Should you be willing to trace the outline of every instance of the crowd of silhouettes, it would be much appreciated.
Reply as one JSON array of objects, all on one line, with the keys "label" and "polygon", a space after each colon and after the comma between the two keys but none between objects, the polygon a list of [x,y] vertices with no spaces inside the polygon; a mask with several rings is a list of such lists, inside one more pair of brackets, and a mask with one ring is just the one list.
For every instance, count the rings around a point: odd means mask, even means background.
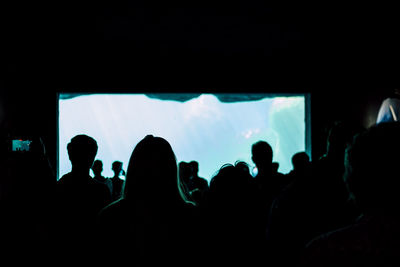
[{"label": "crowd of silhouettes", "polygon": [[[266,140],[260,140],[251,146],[252,163],[239,161],[222,165],[213,177],[201,178],[198,173],[201,167],[197,161],[177,162],[173,149],[166,139],[150,135],[144,137],[134,148],[130,157],[126,174],[120,161],[112,162],[113,178],[102,177],[103,165],[101,160],[95,160],[98,148],[96,140],[86,135],[78,135],[72,138],[66,149],[73,168],[56,182],[54,171],[49,164],[43,144],[38,141],[33,142],[33,152],[3,153],[1,169],[5,176],[0,185],[1,228],[6,229],[1,237],[8,245],[7,251],[32,250],[39,259],[42,251],[51,251],[53,255],[70,260],[86,259],[117,264],[128,262],[139,265],[172,264],[189,266],[195,264],[236,264],[244,262],[249,266],[263,264],[274,266],[344,266],[389,265],[393,262],[399,263],[397,255],[400,251],[399,178],[400,124],[396,122],[384,122],[366,129],[342,122],[333,125],[328,133],[326,155],[312,161],[307,153],[300,151],[292,156],[292,170],[287,174],[279,173],[279,163],[273,162],[273,150]],[[253,162],[256,167],[256,176],[250,169]]]}]

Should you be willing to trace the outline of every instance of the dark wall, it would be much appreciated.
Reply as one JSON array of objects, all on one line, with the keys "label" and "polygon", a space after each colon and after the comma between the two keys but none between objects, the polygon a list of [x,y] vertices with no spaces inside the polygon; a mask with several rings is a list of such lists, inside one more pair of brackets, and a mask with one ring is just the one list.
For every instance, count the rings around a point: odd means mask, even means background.
[{"label": "dark wall", "polygon": [[56,148],[56,96],[57,92],[230,92],[308,92],[312,94],[312,130],[313,156],[317,157],[324,153],[326,128],[338,119],[346,119],[368,126],[374,121],[379,104],[398,84],[397,75],[399,54],[396,45],[397,23],[390,9],[350,7],[343,8],[295,6],[278,8],[259,3],[249,4],[241,3],[235,6],[220,8],[140,8],[132,5],[82,6],[55,4],[50,8],[33,4],[22,8],[12,4],[2,10],[1,22],[5,27],[2,35],[5,42],[2,53],[0,86],[2,105],[5,112],[2,124],[3,131],[34,132],[45,139],[50,154],[55,162]]},{"label": "dark wall", "polygon": [[57,92],[139,92],[185,92],[189,91],[196,92],[250,92],[270,92],[274,93],[299,92],[309,92],[311,96],[312,148],[313,158],[321,156],[325,151],[326,144],[325,140],[328,128],[337,120],[345,120],[368,127],[374,123],[381,101],[390,94],[390,89],[371,90],[366,92],[348,93],[342,90],[322,89],[287,88],[279,87],[274,88],[268,87],[234,87],[230,88],[229,84],[225,87],[195,87],[188,81],[187,88],[172,85],[168,83],[163,87],[152,87],[151,83],[146,87],[127,87],[123,88],[105,87],[98,89],[90,87],[78,88],[46,87],[42,90],[34,84],[30,91],[17,88],[5,91],[2,98],[4,114],[3,119],[3,130],[15,134],[28,134],[42,137],[45,142],[53,163],[56,164],[57,120]]}]

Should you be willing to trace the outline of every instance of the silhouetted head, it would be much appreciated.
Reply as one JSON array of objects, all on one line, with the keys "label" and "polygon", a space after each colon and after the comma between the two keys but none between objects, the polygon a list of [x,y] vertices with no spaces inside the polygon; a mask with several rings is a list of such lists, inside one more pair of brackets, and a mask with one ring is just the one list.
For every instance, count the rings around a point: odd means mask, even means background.
[{"label": "silhouetted head", "polygon": [[248,165],[244,162],[239,161],[234,165],[230,164],[226,164],[221,167],[215,176],[211,179],[210,184],[210,196],[212,201],[220,201],[223,203],[228,203],[228,201],[241,200],[242,193],[245,190],[252,178],[250,174]]},{"label": "silhouetted head", "polygon": [[92,165],[98,150],[97,142],[93,138],[86,135],[78,135],[73,137],[67,147],[69,158],[71,162],[73,169],[88,170],[89,171]]},{"label": "silhouetted head", "polygon": [[252,145],[252,159],[256,166],[257,166],[258,170],[262,170],[266,168],[270,168],[272,163],[273,156],[273,152],[271,147],[267,142],[263,141],[259,141]]},{"label": "silhouetted head", "polygon": [[197,176],[199,168],[199,165],[197,161],[192,161],[188,164],[190,164],[191,170],[193,175],[196,176]]},{"label": "silhouetted head", "polygon": [[91,168],[95,176],[100,176],[103,170],[103,164],[101,160],[95,160],[92,167]]},{"label": "silhouetted head", "polygon": [[130,200],[149,203],[156,206],[165,205],[174,205],[178,203],[182,204],[185,199],[184,190],[179,178],[178,177],[178,170],[175,155],[170,145],[164,138],[148,135],[137,144],[132,153],[129,163],[126,178],[124,194],[125,198]]},{"label": "silhouetted head", "polygon": [[114,161],[112,164],[112,169],[114,173],[114,176],[119,176],[121,173],[123,165],[123,163],[119,161]]},{"label": "silhouetted head", "polygon": [[292,160],[293,170],[298,171],[303,171],[309,166],[310,162],[309,156],[304,152],[298,152],[292,156]]},{"label": "silhouetted head", "polygon": [[179,163],[179,174],[181,181],[186,182],[189,180],[191,173],[189,163],[183,161]]},{"label": "silhouetted head", "polygon": [[373,127],[356,137],[352,145],[347,149],[345,162],[346,170],[344,177],[350,191],[354,196],[357,204],[367,213],[385,212],[399,214],[400,195],[399,192],[400,181],[399,177],[400,169],[400,125],[397,121],[391,123],[382,123]]}]

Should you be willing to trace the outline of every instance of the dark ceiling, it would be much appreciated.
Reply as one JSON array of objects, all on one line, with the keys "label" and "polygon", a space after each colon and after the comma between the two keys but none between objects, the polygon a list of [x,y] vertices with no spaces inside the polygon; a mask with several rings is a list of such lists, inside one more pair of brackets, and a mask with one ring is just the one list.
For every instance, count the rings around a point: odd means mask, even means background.
[{"label": "dark ceiling", "polygon": [[330,86],[337,88],[343,86],[345,80],[353,85],[361,82],[365,85],[391,83],[397,78],[398,44],[398,22],[395,9],[363,6],[330,6],[326,5],[274,7],[265,3],[243,2],[222,7],[179,8],[163,7],[138,7],[138,3],[84,5],[58,2],[49,5],[33,3],[27,5],[11,4],[1,9],[2,38],[4,42],[2,66],[6,85],[20,83],[21,87],[27,84],[76,90],[93,90],[90,88],[150,88],[189,86],[198,88],[219,87],[273,87],[296,88]]}]

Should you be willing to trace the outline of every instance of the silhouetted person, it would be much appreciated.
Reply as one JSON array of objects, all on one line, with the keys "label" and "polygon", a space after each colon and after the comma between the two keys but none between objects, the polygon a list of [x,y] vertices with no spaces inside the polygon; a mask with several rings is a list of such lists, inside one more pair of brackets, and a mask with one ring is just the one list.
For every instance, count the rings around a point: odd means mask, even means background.
[{"label": "silhouetted person", "polygon": [[179,174],[179,178],[184,188],[184,190],[186,197],[192,201],[194,201],[191,194],[191,181],[190,181],[192,174],[191,167],[189,163],[182,161],[183,162],[179,162],[178,166]]},{"label": "silhouetted person", "polygon": [[151,265],[157,263],[169,264],[173,263],[188,264],[186,257],[190,257],[191,245],[188,240],[193,236],[188,228],[193,226],[191,218],[193,205],[187,203],[181,182],[179,181],[177,163],[174,153],[170,145],[164,138],[148,135],[135,146],[129,161],[124,190],[122,198],[106,207],[99,215],[99,228],[109,227],[113,230],[104,244],[111,245],[112,252],[108,255],[114,255],[115,259],[130,264],[137,264]]},{"label": "silhouetted person", "polygon": [[112,179],[106,178],[103,176],[102,175],[103,168],[103,164],[101,160],[95,160],[92,167],[91,168],[93,172],[94,176],[93,179],[98,182],[107,186],[110,192],[110,200],[112,195],[113,190],[113,186],[111,180]]},{"label": "silhouetted person", "polygon": [[211,179],[209,191],[207,196],[208,228],[208,242],[207,249],[211,258],[217,263],[223,263],[228,266],[243,260],[248,264],[258,263],[263,247],[264,228],[261,227],[263,221],[261,218],[265,212],[259,205],[257,197],[257,188],[249,171],[247,164],[243,162],[237,162],[235,165],[227,164],[221,167],[217,174]]},{"label": "silhouetted person", "polygon": [[198,176],[199,166],[198,162],[196,161],[191,161],[189,164],[191,172],[191,180],[193,184],[193,189],[199,188],[201,191],[207,190],[208,186],[208,184],[207,180],[203,178]]},{"label": "silhouetted person", "polygon": [[208,189],[208,184],[207,180],[203,178],[198,176],[199,166],[198,162],[196,161],[193,161],[189,162],[189,169],[190,173],[188,183],[188,187],[190,191],[190,193],[193,199],[198,203],[202,203],[206,193]]},{"label": "silhouetted person", "polygon": [[259,187],[265,203],[267,209],[274,199],[279,193],[287,184],[287,182],[283,174],[275,171],[273,161],[273,152],[271,146],[267,142],[263,141],[259,141],[252,145],[252,160],[255,164],[257,168],[258,172],[255,178],[255,180]]},{"label": "silhouetted person", "polygon": [[400,124],[396,123],[382,123],[357,136],[346,154],[346,171],[344,177],[347,185],[357,205],[361,209],[362,215],[356,223],[336,231],[321,236],[308,245],[303,262],[305,266],[399,266],[400,240],[400,232],[399,189],[400,183],[399,178]]},{"label": "silhouetted person", "polygon": [[[342,177],[344,169],[344,152],[346,147],[353,137],[359,130],[359,128],[346,123],[336,123],[330,130],[328,137],[327,153],[320,159],[312,164],[311,172],[306,172],[296,177],[292,183],[275,199],[271,209],[267,231],[267,239],[272,258],[283,260],[282,265],[292,264],[296,261],[307,243],[315,237],[322,233],[333,230],[348,224],[354,221],[358,215],[357,210],[349,199],[347,191],[344,183]],[[302,161],[301,154],[294,158],[296,165],[297,159],[300,155],[300,162],[307,162],[306,156]],[[299,171],[298,166],[296,166],[297,171]]]},{"label": "silhouetted person", "polygon": [[3,139],[0,145],[0,218],[1,238],[2,246],[0,254],[3,261],[12,260],[15,264],[21,257],[25,259],[29,258],[29,263],[33,263],[40,258],[43,264],[45,260],[44,255],[53,252],[50,250],[54,247],[51,228],[54,224],[53,211],[54,197],[56,182],[53,168],[50,164],[43,141],[40,137],[30,137],[31,143],[29,151],[23,151],[15,152],[2,146],[7,144]]},{"label": "silhouetted person", "polygon": [[297,179],[302,179],[302,177],[310,175],[311,169],[311,163],[309,157],[306,152],[298,152],[292,156],[292,164],[293,168],[291,172],[286,176],[288,176],[290,181],[293,181]]},{"label": "silhouetted person", "polygon": [[98,213],[110,200],[108,188],[103,184],[97,182],[88,174],[92,165],[98,149],[96,141],[92,138],[86,135],[77,135],[71,139],[71,141],[67,146],[68,153],[72,166],[71,172],[64,175],[58,182],[57,187],[58,207],[57,211],[58,215],[58,220],[57,224],[59,227],[58,231],[59,237],[57,241],[64,251],[69,254],[72,251],[85,253],[90,247],[94,232],[95,220]]},{"label": "silhouetted person", "polygon": [[293,170],[300,173],[307,172],[310,167],[310,159],[306,152],[299,152],[295,154],[294,154],[292,158],[292,162]]},{"label": "silhouetted person", "polygon": [[112,195],[112,199],[113,201],[117,200],[121,197],[122,193],[123,186],[124,184],[124,180],[120,178],[120,175],[125,173],[122,167],[123,167],[123,163],[119,161],[114,161],[112,164],[112,171],[114,172],[114,176],[111,178],[113,190]]}]

